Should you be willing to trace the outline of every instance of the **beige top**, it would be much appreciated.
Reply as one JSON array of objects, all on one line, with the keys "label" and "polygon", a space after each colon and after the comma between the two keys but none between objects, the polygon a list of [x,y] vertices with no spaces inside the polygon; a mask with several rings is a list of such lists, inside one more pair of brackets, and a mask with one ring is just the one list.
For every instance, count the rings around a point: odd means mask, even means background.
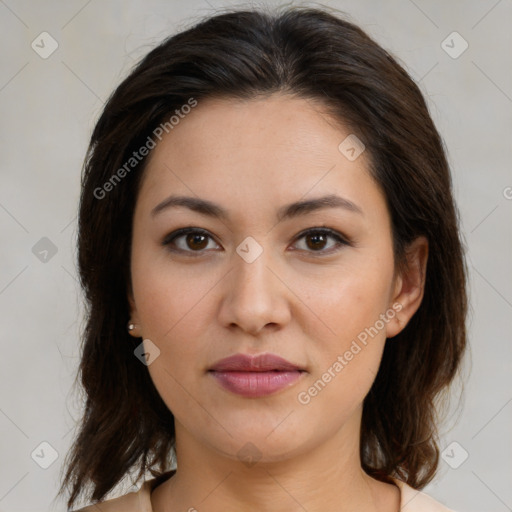
[{"label": "beige top", "polygon": [[[144,482],[138,492],[130,492],[120,497],[108,500],[74,511],[75,512],[153,512],[150,498],[151,492],[158,482],[156,478]],[[454,512],[424,493],[416,490],[401,481],[394,479],[401,492],[400,507],[400,512]]]}]

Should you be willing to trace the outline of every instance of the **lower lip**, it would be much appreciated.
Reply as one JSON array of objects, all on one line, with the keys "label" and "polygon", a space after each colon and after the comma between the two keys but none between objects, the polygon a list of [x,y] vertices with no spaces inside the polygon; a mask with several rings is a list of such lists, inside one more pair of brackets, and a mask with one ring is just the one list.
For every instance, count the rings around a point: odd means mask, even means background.
[{"label": "lower lip", "polygon": [[279,371],[257,372],[250,372],[230,371],[222,372],[212,371],[210,372],[222,387],[236,394],[248,397],[257,397],[266,396],[293,385],[301,376],[302,372],[298,370],[296,371]]}]

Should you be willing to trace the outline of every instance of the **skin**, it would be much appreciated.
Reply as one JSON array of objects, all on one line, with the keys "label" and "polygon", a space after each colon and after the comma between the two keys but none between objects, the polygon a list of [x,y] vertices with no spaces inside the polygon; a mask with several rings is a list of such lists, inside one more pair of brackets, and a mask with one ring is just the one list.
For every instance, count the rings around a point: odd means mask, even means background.
[{"label": "skin", "polygon": [[[147,368],[158,391],[175,418],[178,471],[151,493],[154,512],[196,511],[328,511],[398,512],[401,491],[395,486],[372,479],[361,468],[359,444],[362,404],[378,370],[385,343],[403,329],[422,301],[428,248],[426,240],[420,237],[410,246],[407,268],[398,274],[393,256],[390,217],[382,192],[368,172],[367,154],[351,162],[337,148],[350,132],[326,114],[320,103],[281,94],[246,101],[211,99],[201,102],[153,149],[136,203],[131,258],[132,291],[129,295],[132,321],[137,325],[132,335],[151,340],[161,353]],[[258,354],[272,352],[306,369],[297,383],[272,395],[258,398],[241,397],[222,388],[207,371],[218,360],[236,353]],[[402,308],[306,405],[298,402],[298,393],[306,391],[348,350],[356,337],[395,304]],[[284,204],[334,193],[354,202],[362,213],[342,208],[324,208],[296,218],[278,221],[275,214]],[[168,208],[152,218],[151,210],[173,193],[211,200],[229,211],[229,219],[217,220],[183,207]],[[174,241],[181,254],[161,243],[174,230],[190,226],[207,230],[211,237],[187,244],[186,235]],[[304,229],[328,227],[347,237],[351,244],[339,246],[329,235],[315,244],[314,236],[297,237]],[[250,235],[264,250],[252,263],[245,261],[235,250]],[[250,441],[261,459],[249,467],[236,453]]]}]

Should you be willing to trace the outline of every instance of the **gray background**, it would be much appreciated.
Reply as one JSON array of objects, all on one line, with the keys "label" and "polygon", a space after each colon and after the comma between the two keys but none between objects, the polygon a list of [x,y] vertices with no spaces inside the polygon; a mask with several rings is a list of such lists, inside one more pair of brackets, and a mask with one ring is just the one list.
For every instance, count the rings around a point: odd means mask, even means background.
[{"label": "gray background", "polygon": [[[0,276],[1,347],[0,370],[0,512],[66,510],[62,501],[54,501],[63,460],[72,440],[74,422],[80,414],[79,397],[71,391],[78,362],[78,333],[83,314],[75,267],[76,218],[80,171],[90,133],[106,99],[135,62],[160,40],[224,6],[243,4],[216,0],[163,1],[77,0],[67,2],[0,0],[0,37],[2,41],[2,64],[0,74],[1,150],[0,224],[1,229]],[[512,205],[511,140],[512,94],[511,37],[512,5],[510,0],[452,1],[395,0],[386,2],[338,0],[323,3],[343,11],[399,59],[427,95],[431,113],[447,145],[468,253],[472,310],[468,320],[471,350],[464,371],[465,392],[459,408],[460,385],[454,388],[452,405],[442,432],[441,449],[446,449],[436,479],[425,491],[455,510],[497,512],[512,510],[512,388],[511,384],[512,278]],[[46,30],[58,44],[57,50],[45,60],[30,46],[34,40],[40,53],[51,48],[48,36],[39,36]],[[48,442],[59,456],[46,470],[39,465],[51,462],[51,449],[39,443]],[[131,490],[129,481],[116,492]],[[464,39],[469,47],[455,58],[464,47]]]}]

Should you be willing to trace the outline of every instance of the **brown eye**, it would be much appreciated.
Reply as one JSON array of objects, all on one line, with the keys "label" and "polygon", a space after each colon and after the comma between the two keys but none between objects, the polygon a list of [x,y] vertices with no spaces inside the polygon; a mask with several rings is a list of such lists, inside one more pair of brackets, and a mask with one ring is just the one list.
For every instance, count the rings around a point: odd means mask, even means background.
[{"label": "brown eye", "polygon": [[202,234],[198,234],[192,233],[185,236],[186,243],[191,249],[198,250],[204,249],[207,245],[207,237]]},{"label": "brown eye", "polygon": [[213,241],[213,239],[209,233],[201,229],[195,228],[183,228],[170,234],[163,240],[162,245],[167,246],[171,252],[177,252],[188,253],[191,255],[199,255],[204,252],[208,247],[210,240]]},{"label": "brown eye", "polygon": [[313,250],[318,250],[324,248],[324,247],[326,243],[326,239],[329,238],[324,235],[326,234],[318,233],[311,233],[313,234],[308,234],[304,237],[307,241],[306,243],[308,247],[309,248]]},{"label": "brown eye", "polygon": [[[299,235],[298,240],[305,239],[305,248],[299,248],[302,250],[312,253],[318,253],[319,256],[326,254],[330,254],[337,251],[342,245],[350,245],[348,241],[340,234],[333,230],[324,228],[322,229],[311,229]],[[330,244],[328,243],[329,239],[336,241]]]}]

